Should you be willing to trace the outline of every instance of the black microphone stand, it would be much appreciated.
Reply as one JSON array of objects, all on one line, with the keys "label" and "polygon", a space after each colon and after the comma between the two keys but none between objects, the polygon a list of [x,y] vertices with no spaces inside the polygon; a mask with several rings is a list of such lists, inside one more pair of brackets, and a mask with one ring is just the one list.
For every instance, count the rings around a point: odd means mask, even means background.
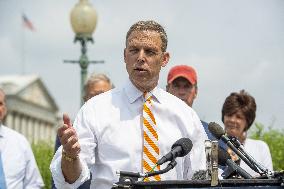
[{"label": "black microphone stand", "polygon": [[174,168],[177,164],[177,163],[174,158],[167,166],[166,168],[161,170],[150,172],[144,173],[146,174],[141,173],[137,173],[125,171],[118,171],[117,174],[119,177],[119,182],[114,184],[113,183],[113,188],[128,188],[136,182],[138,181],[138,178],[142,178],[144,180],[145,178],[161,174],[165,173],[169,171]]},{"label": "black microphone stand", "polygon": [[265,174],[266,176],[267,174],[268,178],[271,173],[269,173],[269,170],[260,164],[250,155],[244,150],[243,146],[236,137],[231,137],[231,141],[237,149],[239,149],[242,153],[248,160],[249,161],[260,171],[257,172],[261,175]]},{"label": "black microphone stand", "polygon": [[221,139],[226,143],[228,147],[229,147],[244,161],[251,169],[260,174],[261,174],[261,173],[257,167],[256,166],[256,165],[251,162],[243,153],[244,152],[239,151],[237,147],[236,148],[235,144],[233,144],[232,140],[227,137],[222,137]]},{"label": "black microphone stand", "polygon": [[238,179],[242,178],[247,179],[252,179],[253,177],[248,173],[244,170],[242,170],[242,168],[235,166],[234,167],[234,162],[232,161],[227,161],[227,165],[228,165],[225,169],[223,173],[220,175],[224,178],[222,179]]}]

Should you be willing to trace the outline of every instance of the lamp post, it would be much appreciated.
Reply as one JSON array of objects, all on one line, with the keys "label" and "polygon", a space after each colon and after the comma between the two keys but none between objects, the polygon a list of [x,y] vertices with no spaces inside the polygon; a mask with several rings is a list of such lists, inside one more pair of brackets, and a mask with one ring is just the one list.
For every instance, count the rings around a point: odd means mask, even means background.
[{"label": "lamp post", "polygon": [[88,1],[89,0],[80,0],[75,6],[72,10],[70,15],[71,25],[73,30],[75,34],[74,42],[75,44],[78,40],[80,42],[81,46],[81,55],[79,60],[64,60],[64,63],[79,63],[81,70],[81,106],[83,103],[84,87],[87,77],[87,73],[88,65],[91,63],[104,63],[104,61],[90,61],[87,56],[87,43],[89,42],[94,43],[92,36],[93,33],[96,27],[97,21],[97,14],[95,10],[92,6]]}]

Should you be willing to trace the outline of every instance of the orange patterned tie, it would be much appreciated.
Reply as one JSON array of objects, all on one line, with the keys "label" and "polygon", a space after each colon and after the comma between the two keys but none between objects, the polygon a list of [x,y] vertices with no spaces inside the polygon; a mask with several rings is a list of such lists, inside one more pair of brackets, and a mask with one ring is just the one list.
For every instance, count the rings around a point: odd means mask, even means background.
[{"label": "orange patterned tie", "polygon": [[[156,122],[153,114],[151,110],[152,106],[152,97],[150,93],[144,93],[145,102],[143,106],[143,133],[144,137],[143,154],[143,171],[144,173],[152,171],[152,168],[155,167],[157,160],[158,162],[159,154],[158,140],[157,127]],[[156,175],[156,176],[149,177],[144,179],[144,181],[160,181],[161,179],[160,175]],[[156,170],[160,170],[160,166],[157,166]]]}]

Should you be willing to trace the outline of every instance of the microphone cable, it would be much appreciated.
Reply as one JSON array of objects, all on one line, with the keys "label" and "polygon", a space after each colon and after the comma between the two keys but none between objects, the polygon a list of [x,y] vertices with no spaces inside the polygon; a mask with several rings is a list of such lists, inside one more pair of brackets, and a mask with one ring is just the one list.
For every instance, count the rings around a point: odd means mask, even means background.
[{"label": "microphone cable", "polygon": [[169,171],[174,168],[177,164],[177,163],[174,158],[167,166],[166,168],[161,170],[150,172],[145,173],[142,180],[144,181],[145,178],[161,174],[165,173]]}]

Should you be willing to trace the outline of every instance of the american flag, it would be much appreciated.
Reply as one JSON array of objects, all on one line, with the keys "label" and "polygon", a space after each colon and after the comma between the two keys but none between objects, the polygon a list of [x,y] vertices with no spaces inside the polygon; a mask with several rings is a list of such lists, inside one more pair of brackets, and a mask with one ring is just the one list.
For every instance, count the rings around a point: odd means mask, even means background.
[{"label": "american flag", "polygon": [[35,31],[35,29],[31,21],[27,18],[25,14],[22,14],[22,19],[24,27],[25,27],[31,30],[31,31]]}]

